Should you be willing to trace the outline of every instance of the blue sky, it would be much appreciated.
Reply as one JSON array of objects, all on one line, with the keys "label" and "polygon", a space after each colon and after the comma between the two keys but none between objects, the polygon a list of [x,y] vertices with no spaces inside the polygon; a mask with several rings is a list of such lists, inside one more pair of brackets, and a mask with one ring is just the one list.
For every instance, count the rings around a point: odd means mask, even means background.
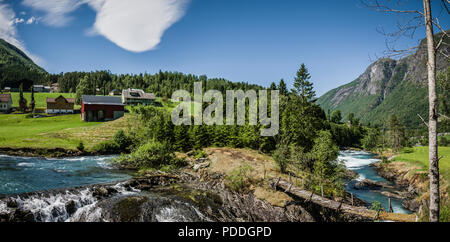
[{"label": "blue sky", "polygon": [[[245,81],[266,86],[283,78],[291,85],[297,69],[303,62],[309,68],[316,91],[320,95],[331,89],[356,79],[376,57],[381,55],[386,48],[385,37],[375,30],[380,26],[393,30],[398,17],[373,11],[362,6],[359,0],[302,1],[298,0],[139,0],[124,1],[129,5],[120,5],[119,0],[106,0],[109,5],[103,5],[104,0],[0,0],[0,15],[7,13],[16,21],[4,30],[10,40],[15,41],[49,72],[54,73],[74,71],[87,71],[107,69],[114,73],[154,73],[160,70],[177,71],[211,77],[222,77],[232,81]],[[418,40],[404,38],[398,43],[399,47],[414,46]],[[422,8],[421,1],[410,1],[401,7],[418,9]],[[440,23],[450,23],[448,15],[444,13]],[[418,31],[417,38],[425,37],[422,29]],[[434,8],[439,9],[439,1],[435,1]],[[0,25],[0,38],[3,31]]]}]

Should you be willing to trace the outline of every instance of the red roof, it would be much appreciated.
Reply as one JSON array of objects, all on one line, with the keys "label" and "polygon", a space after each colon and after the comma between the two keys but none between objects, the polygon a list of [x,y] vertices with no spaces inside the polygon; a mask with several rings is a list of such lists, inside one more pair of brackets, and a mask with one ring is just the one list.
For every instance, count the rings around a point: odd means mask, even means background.
[{"label": "red roof", "polygon": [[11,99],[11,94],[0,94],[0,102],[9,102]]},{"label": "red roof", "polygon": [[69,103],[73,103],[75,102],[74,98],[65,98],[63,96],[59,96],[58,98],[47,98],[46,101],[48,103],[52,103],[56,102],[56,99],[58,99],[60,97],[64,98],[67,102]]}]

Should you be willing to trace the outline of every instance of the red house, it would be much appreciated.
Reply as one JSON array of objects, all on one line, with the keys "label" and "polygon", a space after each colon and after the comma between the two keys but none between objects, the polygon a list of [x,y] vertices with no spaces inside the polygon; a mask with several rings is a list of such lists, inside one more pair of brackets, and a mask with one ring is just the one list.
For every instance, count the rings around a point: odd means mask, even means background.
[{"label": "red house", "polygon": [[83,121],[90,122],[108,121],[118,119],[124,115],[124,105],[120,97],[104,96],[93,96],[83,95],[81,105],[81,117]]}]

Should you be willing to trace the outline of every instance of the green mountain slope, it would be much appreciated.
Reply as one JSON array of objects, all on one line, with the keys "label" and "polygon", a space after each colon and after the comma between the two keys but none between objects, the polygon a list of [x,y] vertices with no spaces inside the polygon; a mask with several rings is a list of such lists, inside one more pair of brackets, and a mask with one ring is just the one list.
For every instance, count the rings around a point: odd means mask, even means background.
[{"label": "green mountain slope", "polygon": [[33,82],[40,83],[43,79],[43,78],[47,73],[44,69],[35,64],[25,53],[13,45],[9,43],[2,39],[0,39],[0,87],[2,88],[6,86],[17,86],[19,82],[25,79],[35,81]]},{"label": "green mountain slope", "polygon": [[[352,82],[334,89],[328,92],[319,98],[317,102],[323,109],[327,111],[341,110],[343,117],[347,118],[348,113],[353,112],[364,123],[383,124],[391,114],[396,114],[410,128],[415,128],[422,124],[417,115],[418,114],[427,119],[428,115],[428,104],[427,73],[425,60],[427,55],[426,48],[426,41],[422,40],[416,53],[399,60],[395,60],[387,58],[378,60],[369,66],[364,73]],[[438,71],[442,71],[450,66],[450,62],[442,55],[438,53],[437,60],[437,67]],[[449,56],[450,50],[449,45],[445,45],[440,49]],[[447,38],[446,43],[450,43]],[[435,38],[439,38],[440,34]]]}]

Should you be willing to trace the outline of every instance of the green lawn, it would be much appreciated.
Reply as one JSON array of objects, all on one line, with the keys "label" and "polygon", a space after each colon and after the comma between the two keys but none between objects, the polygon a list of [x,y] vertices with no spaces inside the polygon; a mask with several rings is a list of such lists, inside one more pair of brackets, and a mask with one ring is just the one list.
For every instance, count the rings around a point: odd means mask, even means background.
[{"label": "green lawn", "polygon": [[[46,107],[46,98],[55,98],[61,95],[62,95],[66,98],[75,98],[75,94],[73,93],[35,93],[34,95],[36,104],[36,108],[41,108],[45,109]],[[19,93],[17,92],[12,92],[11,94],[13,102],[13,107],[18,107],[19,101]],[[24,96],[26,100],[27,98],[28,106],[31,100],[31,93],[25,91]],[[75,105],[75,109],[79,109],[80,107],[79,105]]]},{"label": "green lawn", "polygon": [[38,118],[27,118],[25,114],[0,114],[0,147],[17,147],[52,148],[58,147],[61,148],[69,148],[74,149],[81,139],[69,139],[66,137],[50,136],[51,133],[71,128],[77,128],[95,126],[99,125],[101,123],[89,122],[83,122],[81,119],[79,114],[55,116],[54,117]]},{"label": "green lawn", "polygon": [[[412,153],[402,153],[395,157],[393,161],[403,161],[408,162],[412,164],[417,165],[423,168],[423,170],[428,170],[429,166],[428,151],[428,146],[424,147],[414,147]],[[448,181],[450,180],[450,147],[439,147],[438,150],[439,156],[443,156],[439,163],[440,172],[444,178]]]}]

